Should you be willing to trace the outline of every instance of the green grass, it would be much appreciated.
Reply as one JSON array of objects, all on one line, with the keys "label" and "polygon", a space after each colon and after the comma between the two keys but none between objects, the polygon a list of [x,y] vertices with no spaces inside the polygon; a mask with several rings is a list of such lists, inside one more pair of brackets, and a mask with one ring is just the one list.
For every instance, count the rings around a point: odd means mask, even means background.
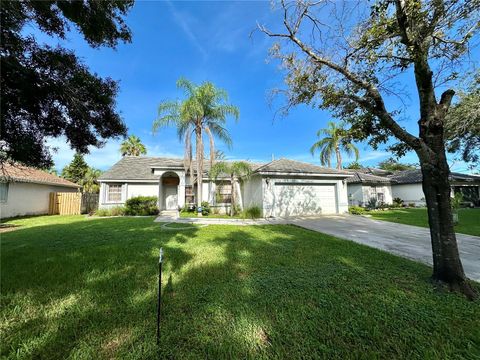
[{"label": "green grass", "polygon": [[[381,211],[373,211],[368,213],[375,219],[423,227],[428,227],[427,208],[406,208],[404,209],[400,209]],[[459,223],[455,227],[455,232],[472,235],[480,236],[480,209],[466,209],[459,209]]]},{"label": "green grass", "polygon": [[[121,218],[89,219],[79,216],[51,216],[11,221],[22,226],[17,230],[2,234],[1,255],[1,354],[2,358],[149,359],[247,359],[351,358],[414,359],[480,358],[480,302],[467,302],[462,296],[435,289],[428,281],[432,269],[424,265],[350,242],[288,225],[247,227],[211,226],[189,230],[164,230],[150,218]],[[162,334],[160,348],[155,345],[156,284],[158,249],[162,245],[165,254]]]}]

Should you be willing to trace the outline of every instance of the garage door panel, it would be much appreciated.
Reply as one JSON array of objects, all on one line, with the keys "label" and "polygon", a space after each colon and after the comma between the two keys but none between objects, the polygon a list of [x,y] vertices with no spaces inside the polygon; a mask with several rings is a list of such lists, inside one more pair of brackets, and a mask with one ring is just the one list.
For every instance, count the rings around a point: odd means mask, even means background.
[{"label": "garage door panel", "polygon": [[336,213],[337,205],[336,207],[335,184],[289,183],[275,183],[275,196],[274,211],[276,216],[284,217],[293,216],[303,216]]}]

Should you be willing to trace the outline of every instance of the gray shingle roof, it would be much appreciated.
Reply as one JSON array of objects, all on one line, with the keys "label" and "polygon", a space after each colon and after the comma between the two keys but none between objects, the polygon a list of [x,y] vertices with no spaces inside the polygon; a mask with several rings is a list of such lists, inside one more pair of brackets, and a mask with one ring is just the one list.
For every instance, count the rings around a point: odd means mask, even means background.
[{"label": "gray shingle roof", "polygon": [[269,173],[276,173],[280,172],[291,173],[323,174],[331,174],[346,175],[350,175],[350,173],[346,171],[327,168],[322,167],[307,163],[281,158],[273,161],[257,168],[255,172]]},{"label": "gray shingle roof", "polygon": [[[152,168],[161,168],[184,169],[183,159],[179,158],[141,157],[129,156],[125,156],[108,170],[100,176],[99,180],[157,180],[160,176],[152,174]],[[349,172],[326,168],[306,163],[285,159],[279,159],[266,164],[256,163],[251,163],[254,172],[260,172],[274,173],[278,172],[295,173],[322,174],[328,174],[349,175]],[[204,168],[206,173],[209,169],[209,162],[205,160]],[[194,169],[197,167],[194,161]]]},{"label": "gray shingle roof", "polygon": [[[414,170],[407,170],[398,172],[392,175],[388,176],[392,181],[392,183],[399,184],[406,184],[421,183],[423,178],[422,174],[420,169],[416,169]],[[480,176],[465,174],[458,173],[452,172],[450,175],[450,181],[471,181],[480,182]]]},{"label": "gray shingle roof", "polygon": [[347,178],[346,182],[351,184],[360,183],[367,183],[372,184],[376,183],[389,184],[392,182],[389,178],[360,172],[356,171],[352,171],[353,177]]}]

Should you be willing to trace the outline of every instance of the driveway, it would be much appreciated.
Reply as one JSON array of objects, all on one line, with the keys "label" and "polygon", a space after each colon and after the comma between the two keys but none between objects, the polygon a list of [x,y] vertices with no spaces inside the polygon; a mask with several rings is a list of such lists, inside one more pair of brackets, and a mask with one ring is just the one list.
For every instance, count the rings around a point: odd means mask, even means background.
[{"label": "driveway", "polygon": [[[429,229],[420,227],[370,219],[362,216],[342,215],[338,216],[324,216],[316,218],[302,218],[290,219],[290,223],[312,230],[347,239],[401,256],[432,265],[432,254]],[[473,280],[480,281],[480,237],[457,234],[457,240],[462,261],[466,275]]]}]

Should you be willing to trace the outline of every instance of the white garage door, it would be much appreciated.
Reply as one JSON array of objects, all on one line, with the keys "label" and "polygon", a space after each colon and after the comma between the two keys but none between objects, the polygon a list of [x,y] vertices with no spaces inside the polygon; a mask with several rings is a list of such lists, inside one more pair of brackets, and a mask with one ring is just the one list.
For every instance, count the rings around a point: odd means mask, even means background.
[{"label": "white garage door", "polygon": [[277,182],[274,187],[275,200],[273,205],[275,216],[285,217],[292,216],[302,216],[337,213],[335,190],[335,184],[311,183],[299,183]]}]

